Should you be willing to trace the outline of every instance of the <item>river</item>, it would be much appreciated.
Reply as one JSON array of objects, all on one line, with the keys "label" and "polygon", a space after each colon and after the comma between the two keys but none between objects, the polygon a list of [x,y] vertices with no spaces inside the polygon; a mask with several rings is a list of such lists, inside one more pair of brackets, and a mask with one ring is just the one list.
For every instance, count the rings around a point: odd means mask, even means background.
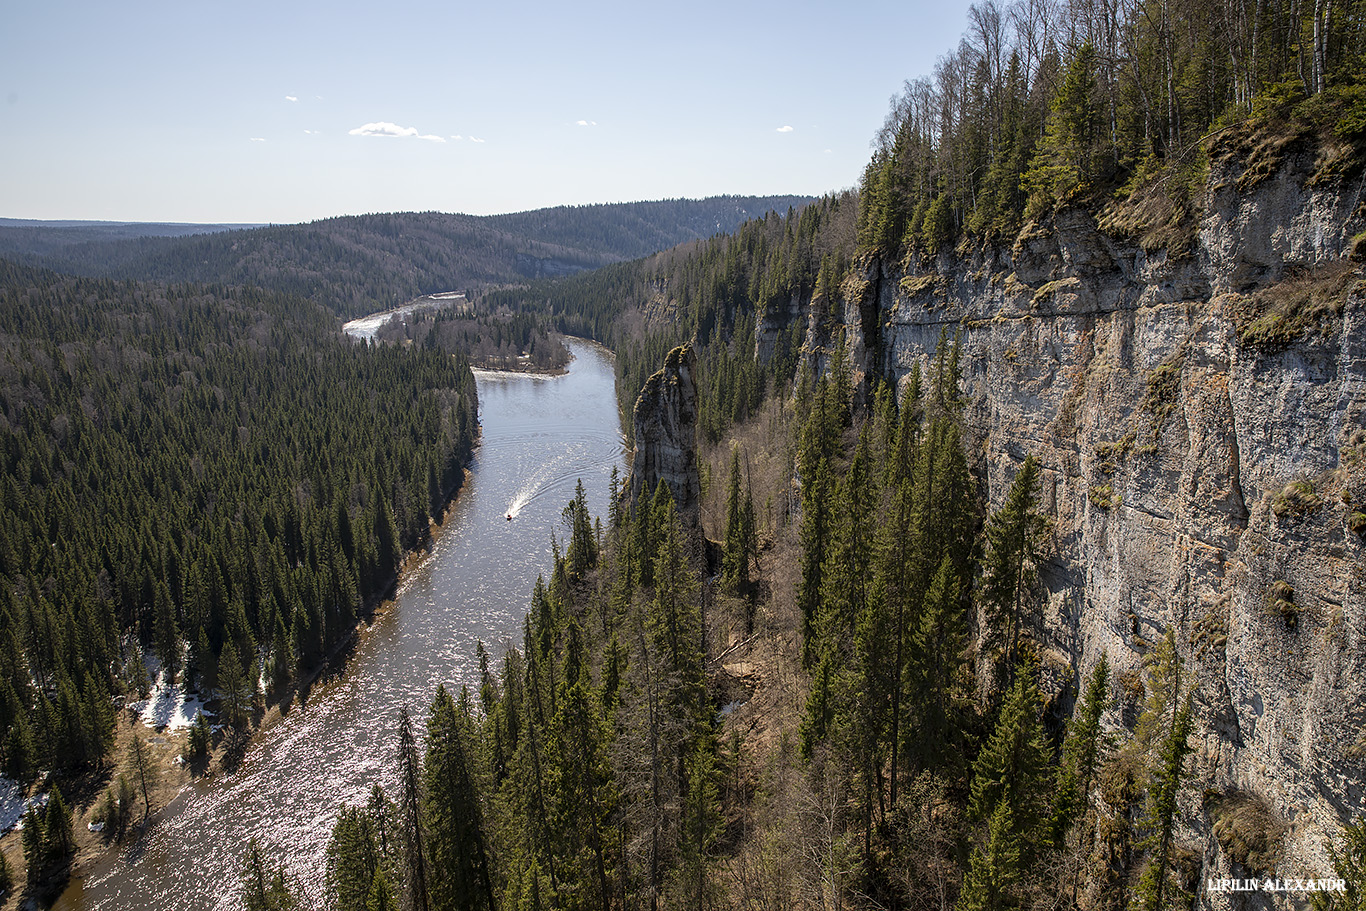
[{"label": "river", "polygon": [[374,781],[396,794],[397,711],[408,705],[418,734],[425,729],[426,708],[438,683],[456,686],[476,681],[475,642],[482,639],[495,659],[508,639],[518,640],[536,576],[550,574],[552,533],[566,537],[559,515],[582,478],[593,514],[606,516],[608,483],[613,466],[626,467],[610,352],[590,343],[569,340],[574,357],[567,375],[555,377],[476,371],[483,434],[468,476],[430,550],[403,574],[395,598],[363,629],[341,672],[312,687],[306,699],[259,733],[235,770],[188,786],[143,839],[100,861],[69,887],[54,907],[68,911],[142,911],[146,909],[226,909],[239,907],[240,854],[254,834],[273,863],[283,862],[305,908],[322,908],[325,850],[340,804],[364,802]]}]

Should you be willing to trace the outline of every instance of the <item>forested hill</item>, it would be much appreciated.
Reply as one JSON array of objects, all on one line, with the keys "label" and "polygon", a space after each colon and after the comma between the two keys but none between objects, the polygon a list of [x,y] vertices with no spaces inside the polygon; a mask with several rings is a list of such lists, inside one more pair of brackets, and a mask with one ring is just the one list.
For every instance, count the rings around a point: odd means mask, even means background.
[{"label": "forested hill", "polygon": [[[858,192],[634,263],[488,296],[498,306],[535,308],[614,345],[626,390],[664,362],[668,343],[694,342],[697,396],[660,423],[697,415],[704,534],[721,544],[721,573],[675,572],[682,532],[667,492],[618,507],[603,538],[581,534],[534,596],[523,648],[483,675],[476,697],[433,699],[426,764],[441,771],[471,756],[473,787],[405,789],[403,819],[426,821],[436,889],[462,890],[469,907],[529,907],[543,894],[596,907],[1067,909],[1360,908],[1360,895],[1224,896],[1206,884],[1254,877],[1359,877],[1366,864],[1361,681],[1366,553],[1366,207],[1366,4],[1180,0],[1125,4],[982,1],[971,7],[965,40],[896,98]],[[327,869],[338,908],[389,875],[406,890],[422,857],[383,856],[372,836],[400,818],[375,800],[342,816]]]},{"label": "forested hill", "polygon": [[115,222],[82,220],[58,221],[0,218],[0,256],[10,258],[21,256],[49,256],[75,244],[135,239],[145,237],[174,237],[253,228],[263,226],[258,224],[212,224]]},{"label": "forested hill", "polygon": [[506,215],[476,216],[430,212],[347,216],[310,223],[179,237],[161,237],[43,246],[37,234],[28,249],[15,249],[11,257],[74,275],[142,280],[252,286],[309,298],[344,318],[387,308],[426,293],[473,288],[543,276],[569,274],[640,256],[690,240],[733,230],[747,218],[806,204],[808,197],[727,197],[555,208]]},{"label": "forested hill", "polygon": [[139,644],[170,668],[222,693],[229,717],[249,714],[262,672],[275,693],[349,635],[365,603],[392,584],[401,551],[418,543],[459,482],[478,427],[474,379],[464,359],[424,347],[356,346],[335,331],[335,318],[312,302],[249,288],[227,290],[65,277],[0,261],[0,764],[8,776],[26,782],[39,770],[76,771],[104,756],[113,731],[109,697],[145,689]]}]

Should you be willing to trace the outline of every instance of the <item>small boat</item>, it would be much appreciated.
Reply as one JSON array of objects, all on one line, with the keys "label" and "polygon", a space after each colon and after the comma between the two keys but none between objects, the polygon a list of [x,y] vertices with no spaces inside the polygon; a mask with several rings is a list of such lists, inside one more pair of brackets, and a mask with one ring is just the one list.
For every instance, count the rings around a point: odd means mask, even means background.
[{"label": "small boat", "polygon": [[506,514],[506,519],[507,521],[511,521],[513,517],[512,512],[511,514],[510,512]]}]

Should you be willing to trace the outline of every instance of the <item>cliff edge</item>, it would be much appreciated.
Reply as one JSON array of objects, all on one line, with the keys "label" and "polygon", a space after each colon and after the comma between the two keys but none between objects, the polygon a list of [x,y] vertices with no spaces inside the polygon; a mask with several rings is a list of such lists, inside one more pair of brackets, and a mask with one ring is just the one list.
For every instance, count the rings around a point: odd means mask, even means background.
[{"label": "cliff edge", "polygon": [[[1311,151],[1289,155],[1265,177],[1228,156],[1212,165],[1199,226],[1182,256],[1144,246],[1142,239],[1102,230],[1103,216],[1072,209],[1026,227],[1009,249],[989,246],[897,262],[870,255],[845,283],[842,322],[858,374],[903,382],[932,356],[943,327],[961,334],[970,454],[992,509],[999,506],[1025,455],[1034,454],[1043,469],[1043,499],[1052,524],[1051,546],[1041,573],[1045,606],[1045,679],[1064,697],[1104,651],[1115,669],[1117,707],[1107,722],[1116,727],[1141,703],[1142,658],[1171,627],[1196,694],[1195,770],[1183,794],[1182,821],[1191,839],[1205,845],[1203,876],[1249,875],[1210,833],[1211,807],[1228,794],[1261,801],[1282,829],[1280,875],[1326,875],[1325,837],[1366,808],[1366,398],[1366,281],[1350,253],[1366,224],[1366,178],[1323,180]],[[1200,891],[1205,906],[1226,907],[1230,896]],[[807,349],[821,348],[813,323]]]}]

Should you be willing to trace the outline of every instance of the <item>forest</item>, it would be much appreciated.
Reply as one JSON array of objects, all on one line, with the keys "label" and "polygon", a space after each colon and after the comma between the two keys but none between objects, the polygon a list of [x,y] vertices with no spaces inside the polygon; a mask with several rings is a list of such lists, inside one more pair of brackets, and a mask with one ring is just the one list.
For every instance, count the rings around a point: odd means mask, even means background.
[{"label": "forest", "polygon": [[[681,519],[665,486],[635,503],[616,495],[606,528],[597,533],[580,494],[565,509],[564,533],[549,580],[537,580],[520,647],[496,659],[481,648],[478,685],[434,694],[422,743],[405,713],[395,751],[399,790],[341,810],[327,855],[328,906],[340,909],[548,907],[1176,907],[1189,902],[1195,869],[1173,840],[1173,811],[1190,724],[1189,687],[1170,641],[1157,641],[1144,678],[1123,683],[1135,730],[1123,738],[1099,725],[1112,688],[1104,661],[1085,683],[1070,721],[1040,696],[1032,592],[1036,562],[1048,529],[1040,508],[1037,471],[1027,459],[1001,508],[985,515],[963,448],[956,343],[946,336],[923,384],[918,374],[900,407],[883,386],[872,409],[854,409],[841,360],[818,383],[803,375],[791,396],[767,402],[765,457],[752,450],[753,426],[730,446],[711,448],[719,564],[711,577],[699,561],[697,530]],[[727,652],[764,641],[752,654],[806,679],[744,728],[726,724]],[[283,907],[289,890],[283,870],[246,880],[248,908]],[[794,462],[803,481],[799,506],[790,512],[773,497]],[[978,606],[990,620],[981,649],[974,647]],[[778,585],[790,560],[792,585]]]},{"label": "forest", "polygon": [[457,486],[477,432],[475,385],[465,360],[426,348],[360,347],[339,336],[333,316],[307,301],[262,291],[80,279],[0,262],[0,456],[4,465],[0,512],[0,760],[8,777],[27,783],[43,769],[71,775],[105,763],[113,731],[112,697],[135,699],[148,688],[142,653],[205,689],[229,693],[231,722],[245,722],[349,637],[357,620],[393,583],[401,554],[419,544]]},{"label": "forest", "polygon": [[534,315],[523,312],[476,312],[474,307],[419,310],[403,320],[391,320],[376,331],[375,340],[381,343],[415,344],[433,347],[451,354],[458,353],[468,359],[472,366],[486,369],[549,373],[563,372],[572,357],[559,335],[545,327],[545,321]]},{"label": "forest", "polygon": [[[1059,699],[1044,699],[1037,574],[1049,537],[1035,461],[1025,458],[998,509],[988,509],[965,446],[957,342],[946,332],[928,369],[897,396],[873,378],[856,379],[831,315],[845,313],[849,270],[873,254],[922,263],[965,245],[1008,244],[1033,220],[1075,207],[1094,213],[1104,229],[1173,256],[1187,255],[1211,158],[1233,154],[1251,160],[1253,179],[1293,152],[1314,155],[1315,181],[1359,174],[1366,132],[1366,9],[1359,3],[1050,3],[974,4],[964,42],[896,97],[859,190],[633,263],[489,294],[499,306],[544,313],[559,329],[600,339],[616,350],[624,410],[673,344],[697,347],[704,535],[720,549],[720,562],[705,563],[667,493],[617,506],[598,539],[572,503],[551,578],[538,581],[520,647],[499,658],[485,654],[479,686],[435,694],[425,741],[408,726],[395,754],[401,788],[342,811],[328,856],[328,900],[333,907],[1046,908],[1189,908],[1197,898],[1202,857],[1177,834],[1178,796],[1189,784],[1193,688],[1170,633],[1147,642],[1143,669],[1114,676],[1103,659]],[[1247,872],[1270,870],[1284,825],[1258,796],[1235,792],[1198,798],[1220,848]],[[730,724],[737,672],[725,661],[739,649],[764,680],[791,678],[747,725]],[[1329,848],[1336,876],[1359,883],[1366,833],[1357,823]],[[1359,888],[1312,896],[1315,908],[1360,908]]]},{"label": "forest", "polygon": [[1004,5],[986,0],[970,7],[967,30],[957,49],[940,57],[932,73],[909,81],[893,101],[861,183],[860,246],[932,258],[962,242],[1010,244],[1027,222],[1068,207],[1094,211],[1103,230],[1140,238],[1146,249],[1182,254],[1191,240],[1211,156],[1234,155],[1253,164],[1250,180],[1266,175],[1287,153],[1320,144],[1319,181],[1360,171],[1366,126],[1366,11],[1360,2],[1264,0],[1211,4],[1198,0],[1065,0],[1020,0]]},{"label": "forest", "polygon": [[424,294],[478,288],[547,275],[564,275],[645,255],[686,241],[726,231],[771,209],[805,204],[805,197],[732,197],[553,208],[505,215],[477,216],[431,212],[356,215],[297,225],[280,225],[177,237],[156,236],[114,241],[78,241],[82,234],[55,228],[0,228],[0,256],[74,275],[138,280],[250,286],[305,297],[345,319],[391,308]]},{"label": "forest", "polygon": [[[140,690],[140,649],[220,694],[241,721],[342,642],[455,489],[478,428],[463,315],[438,314],[397,330],[409,344],[352,345],[336,336],[336,319],[452,287],[484,287],[478,306],[501,317],[490,356],[553,357],[552,332],[593,337],[615,350],[623,414],[671,348],[690,343],[698,354],[698,427],[705,506],[698,527],[681,518],[664,487],[635,503],[618,494],[600,532],[579,494],[566,508],[550,577],[536,580],[520,646],[497,656],[481,649],[478,685],[437,689],[421,723],[404,714],[393,756],[399,788],[339,811],[326,864],[327,904],[340,909],[523,908],[1188,908],[1194,901],[1201,858],[1176,837],[1177,800],[1188,770],[1191,690],[1170,637],[1152,639],[1143,671],[1112,678],[1104,660],[1061,701],[1042,697],[1036,572],[1048,537],[1035,462],[1026,457],[998,509],[989,509],[965,448],[958,341],[946,331],[927,369],[900,392],[853,372],[844,336],[850,273],[876,255],[933,268],[937,257],[976,245],[1009,246],[1037,218],[1083,208],[1107,231],[1176,257],[1188,254],[1211,160],[1240,155],[1255,178],[1291,153],[1311,152],[1318,181],[1360,174],[1366,142],[1366,4],[1361,0],[1020,0],[973,5],[963,41],[895,97],[858,190],[798,201],[721,234],[719,221],[628,207],[607,225],[576,209],[482,221],[441,215],[371,216],[205,237],[66,247],[52,262],[87,278],[0,262],[0,453],[5,466],[0,503],[0,763],[21,782],[46,769],[65,777],[108,760],[114,699]],[[1266,871],[1281,832],[1265,804],[1235,793],[1205,800],[1215,838],[1248,871]],[[24,830],[31,877],[59,866],[70,851],[70,813],[57,789]],[[243,856],[242,900],[249,909],[292,907],[298,888],[254,846]],[[1337,875],[1352,880],[1366,858],[1366,835],[1357,824],[1331,849]],[[667,236],[637,229],[671,220],[690,242],[643,258]],[[727,721],[762,683],[768,700],[744,727]],[[1357,890],[1315,906],[1361,908]]]}]

